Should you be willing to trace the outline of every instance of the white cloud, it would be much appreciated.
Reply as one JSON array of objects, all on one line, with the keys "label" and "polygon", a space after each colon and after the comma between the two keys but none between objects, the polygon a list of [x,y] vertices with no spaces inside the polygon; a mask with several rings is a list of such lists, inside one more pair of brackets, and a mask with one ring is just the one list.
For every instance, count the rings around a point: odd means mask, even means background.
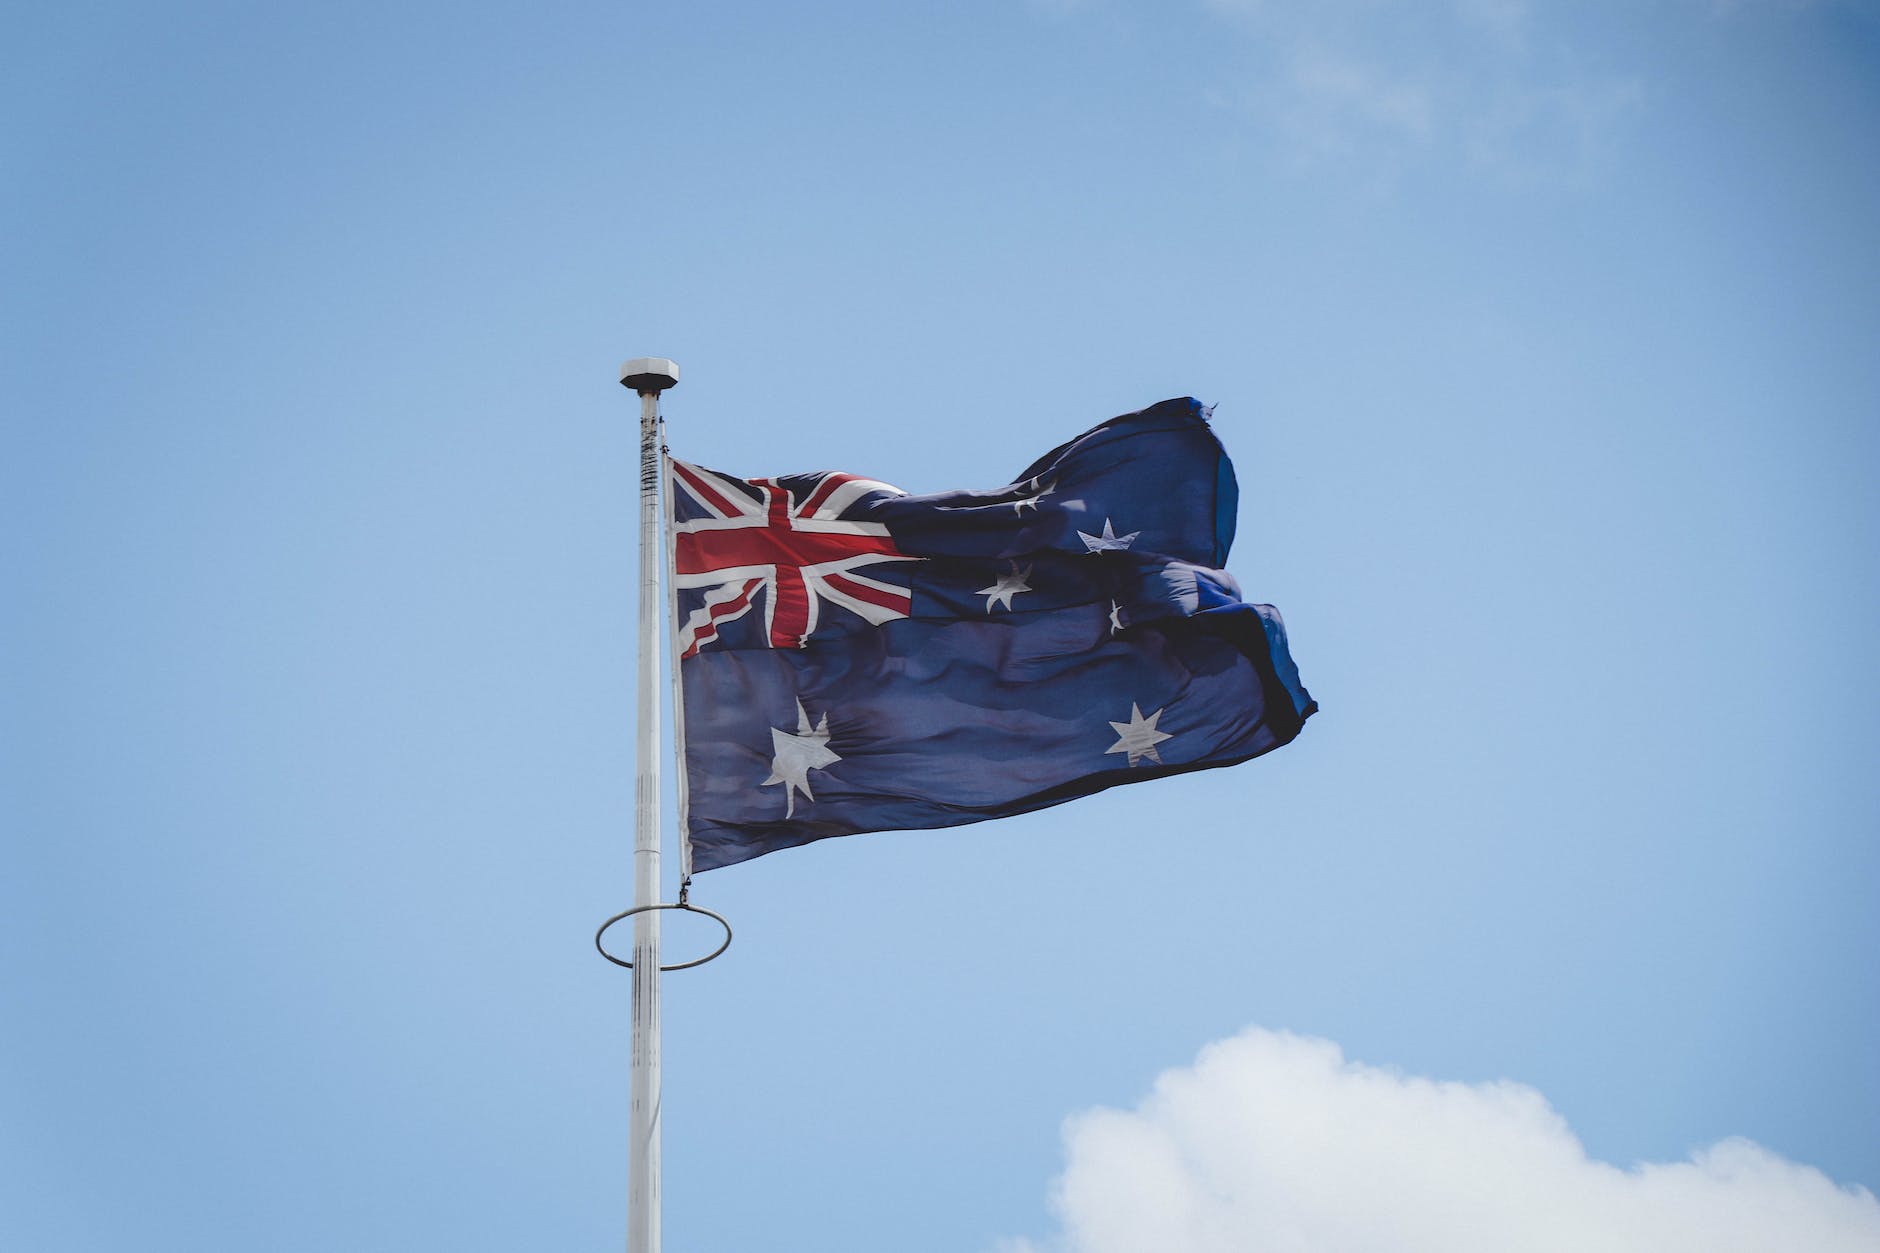
[{"label": "white cloud", "polygon": [[1628,114],[1644,96],[1634,78],[1589,70],[1564,32],[1537,27],[1537,18],[1523,0],[1206,0],[1207,7],[1242,35],[1246,74],[1237,85],[1218,93],[1271,135],[1284,157],[1306,164],[1351,160],[1372,172],[1387,175],[1416,161],[1447,155],[1468,169],[1512,176],[1524,181],[1578,182],[1595,170]]},{"label": "white cloud", "polygon": [[1193,1066],[1164,1073],[1138,1109],[1086,1111],[1066,1123],[1067,1166],[1053,1197],[1063,1231],[1048,1242],[1008,1242],[1010,1253],[1625,1253],[1869,1253],[1880,1248],[1880,1203],[1865,1189],[1837,1186],[1818,1170],[1786,1160],[1744,1139],[1725,1140],[1682,1162],[1620,1168],[1590,1159],[1564,1121],[1536,1090],[1519,1084],[1441,1082],[1348,1062],[1332,1042],[1255,1029],[1207,1047]]}]

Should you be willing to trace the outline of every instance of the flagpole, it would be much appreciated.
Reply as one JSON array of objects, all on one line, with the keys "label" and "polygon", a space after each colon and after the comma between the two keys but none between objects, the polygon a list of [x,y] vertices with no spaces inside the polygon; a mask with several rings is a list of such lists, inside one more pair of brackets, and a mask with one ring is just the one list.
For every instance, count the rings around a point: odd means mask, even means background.
[{"label": "flagpole", "polygon": [[660,570],[663,560],[659,509],[660,457],[658,394],[678,382],[677,364],[664,358],[633,359],[621,366],[621,383],[637,392],[641,400],[636,783],[636,818],[634,851],[635,909],[633,949],[628,1253],[661,1253],[660,910],[648,908],[661,900],[660,846],[659,709]]}]

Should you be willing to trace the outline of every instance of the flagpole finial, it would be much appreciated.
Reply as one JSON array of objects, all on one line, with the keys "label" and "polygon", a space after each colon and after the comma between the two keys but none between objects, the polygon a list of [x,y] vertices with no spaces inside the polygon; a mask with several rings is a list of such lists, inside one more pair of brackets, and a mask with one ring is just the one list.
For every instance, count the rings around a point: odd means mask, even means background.
[{"label": "flagpole finial", "polygon": [[644,396],[650,393],[657,393],[672,387],[678,382],[679,370],[675,362],[662,358],[640,358],[626,361],[620,368],[620,380],[622,384]]}]

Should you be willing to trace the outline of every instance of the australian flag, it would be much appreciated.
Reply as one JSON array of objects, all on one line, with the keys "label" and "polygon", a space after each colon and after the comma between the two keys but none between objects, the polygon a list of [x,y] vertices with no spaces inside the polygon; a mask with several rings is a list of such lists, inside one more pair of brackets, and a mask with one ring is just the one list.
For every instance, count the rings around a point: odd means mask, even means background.
[{"label": "australian flag", "polygon": [[1291,661],[1281,618],[1271,606],[1244,603],[1224,565],[1235,528],[1237,491],[1233,469],[1198,402],[1184,397],[1109,420],[1047,454],[1002,488],[912,496],[877,480],[832,471],[746,480],[672,460],[670,500],[685,773],[681,805],[692,870],[712,869],[832,836],[879,830],[944,827],[1027,812],[1122,784],[1245,761],[1289,742],[1316,708]]}]

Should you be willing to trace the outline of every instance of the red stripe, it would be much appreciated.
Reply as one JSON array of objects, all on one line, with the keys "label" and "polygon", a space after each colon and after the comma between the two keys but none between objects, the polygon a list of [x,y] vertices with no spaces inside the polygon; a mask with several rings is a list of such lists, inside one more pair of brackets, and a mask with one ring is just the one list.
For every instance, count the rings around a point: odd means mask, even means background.
[{"label": "red stripe", "polygon": [[911,597],[908,592],[886,591],[848,578],[837,572],[823,576],[825,581],[834,588],[855,598],[885,609],[905,611],[911,607]]},{"label": "red stripe", "polygon": [[901,555],[889,536],[794,531],[774,525],[767,527],[739,527],[678,532],[675,536],[675,569],[682,575],[702,574],[744,566],[777,565],[783,567],[815,566],[865,554]]},{"label": "red stripe", "polygon": [[801,508],[796,511],[797,517],[810,517],[843,485],[856,480],[859,476],[841,473],[831,473],[823,481],[812,493]]},{"label": "red stripe", "polygon": [[702,644],[716,638],[718,619],[732,617],[749,604],[752,595],[760,584],[762,580],[752,580],[747,582],[742,593],[730,601],[711,607],[707,622],[701,625],[692,643],[681,655],[681,659],[695,655]]},{"label": "red stripe", "polygon": [[688,488],[710,507],[716,509],[725,517],[740,516],[741,511],[683,463],[675,460],[671,463],[675,472],[685,483]]},{"label": "red stripe", "polygon": [[776,573],[772,606],[770,640],[773,647],[793,648],[800,647],[809,630],[810,592],[799,568],[779,567]]}]

